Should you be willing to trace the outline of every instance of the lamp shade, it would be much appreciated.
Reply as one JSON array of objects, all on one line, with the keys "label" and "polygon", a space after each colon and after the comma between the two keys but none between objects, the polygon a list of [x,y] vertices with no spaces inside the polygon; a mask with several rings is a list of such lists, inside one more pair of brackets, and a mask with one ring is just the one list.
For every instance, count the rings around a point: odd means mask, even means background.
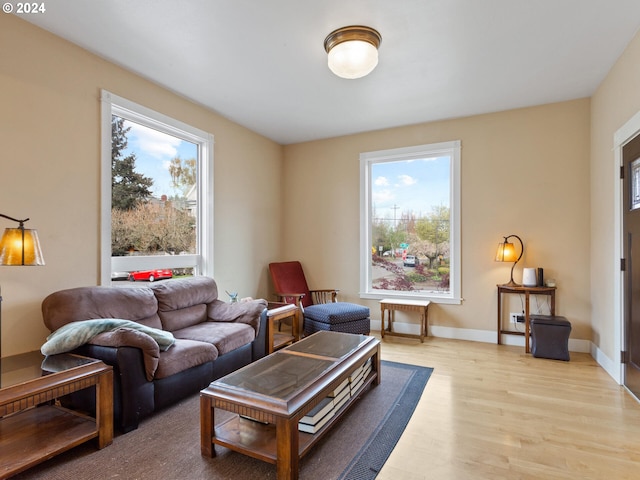
[{"label": "lamp shade", "polygon": [[36,229],[10,228],[6,228],[0,242],[0,265],[15,266],[13,265],[36,266],[45,265]]},{"label": "lamp shade", "polygon": [[496,256],[496,261],[503,262],[515,262],[519,259],[515,249],[514,244],[507,241],[499,244]]},{"label": "lamp shade", "polygon": [[359,26],[342,27],[328,35],[324,43],[325,49],[328,55],[328,66],[333,73],[342,78],[354,79],[366,76],[378,65],[378,50],[381,40],[380,34],[375,30],[369,27]]}]

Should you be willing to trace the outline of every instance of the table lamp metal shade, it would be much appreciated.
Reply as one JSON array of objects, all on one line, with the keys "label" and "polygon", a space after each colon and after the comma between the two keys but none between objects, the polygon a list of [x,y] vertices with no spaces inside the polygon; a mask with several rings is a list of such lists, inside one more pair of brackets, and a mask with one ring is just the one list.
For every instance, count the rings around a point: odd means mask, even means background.
[{"label": "table lamp metal shade", "polygon": [[[522,240],[516,235],[511,235],[504,237],[504,241],[499,244],[495,260],[501,262],[515,262],[511,268],[511,274],[509,283],[504,284],[504,286],[520,286],[513,279],[513,271],[515,266],[522,257],[524,249]],[[513,243],[509,242],[509,238],[516,238],[520,244],[520,252],[519,256]]]},{"label": "table lamp metal shade", "polygon": [[25,229],[23,226],[18,228],[6,228],[0,242],[0,265],[9,266],[14,266],[18,265],[25,266],[35,266],[44,265],[44,261],[37,233],[35,229]]}]

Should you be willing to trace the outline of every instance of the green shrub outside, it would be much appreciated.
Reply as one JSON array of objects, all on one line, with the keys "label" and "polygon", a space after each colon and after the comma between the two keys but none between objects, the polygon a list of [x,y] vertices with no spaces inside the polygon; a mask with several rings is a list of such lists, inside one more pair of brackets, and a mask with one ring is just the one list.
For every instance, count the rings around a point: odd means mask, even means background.
[{"label": "green shrub outside", "polygon": [[410,272],[406,274],[406,275],[409,280],[414,283],[419,283],[427,281],[427,277],[418,273],[414,272]]}]

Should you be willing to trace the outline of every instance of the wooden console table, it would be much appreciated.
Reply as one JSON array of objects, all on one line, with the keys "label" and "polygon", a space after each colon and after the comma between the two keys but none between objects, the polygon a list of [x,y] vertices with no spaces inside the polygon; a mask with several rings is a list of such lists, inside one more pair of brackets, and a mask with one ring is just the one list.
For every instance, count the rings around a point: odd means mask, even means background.
[{"label": "wooden console table", "polygon": [[[525,352],[530,354],[530,295],[546,295],[550,296],[550,315],[555,316],[555,297],[556,287],[535,287],[517,286],[497,285],[498,296],[497,297],[497,344],[501,344],[501,334],[518,335],[524,335],[525,339]],[[502,294],[525,294],[525,311],[524,315],[525,319],[525,333],[502,329]]]},{"label": "wooden console table", "polygon": [[[0,479],[8,478],[56,455],[94,438],[99,449],[111,445],[113,437],[113,368],[98,360],[71,354],[62,354],[45,357],[37,351],[24,354],[1,358],[0,411],[1,452],[0,457]],[[60,396],[95,386],[96,402],[96,419],[61,407],[56,400]]]},{"label": "wooden console table", "polygon": [[[407,299],[384,299],[380,301],[381,311],[381,337],[383,338],[387,335],[414,338],[419,338],[422,344],[424,341],[424,337],[428,335],[428,308],[431,302],[427,301]],[[395,320],[395,310],[420,313],[420,335],[393,332],[393,324]],[[385,330],[385,311],[388,311],[388,315],[389,325],[388,330]]]}]

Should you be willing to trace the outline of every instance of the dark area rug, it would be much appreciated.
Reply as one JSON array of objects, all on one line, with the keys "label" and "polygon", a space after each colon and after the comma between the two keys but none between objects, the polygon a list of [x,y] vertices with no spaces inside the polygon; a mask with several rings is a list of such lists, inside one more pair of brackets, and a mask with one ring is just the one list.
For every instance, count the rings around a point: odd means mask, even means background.
[{"label": "dark area rug", "polygon": [[[50,480],[155,479],[229,479],[276,479],[275,466],[217,446],[215,459],[201,456],[199,441],[199,395],[194,395],[142,422],[139,429],[124,435],[117,435],[112,445],[97,451],[91,442],[77,447],[14,477],[17,480],[45,479]],[[300,462],[300,479],[324,480],[333,479],[374,479],[393,449],[411,417],[433,369],[382,361],[381,384],[366,391],[343,418]],[[216,414],[216,420],[222,420],[222,415]]]}]

